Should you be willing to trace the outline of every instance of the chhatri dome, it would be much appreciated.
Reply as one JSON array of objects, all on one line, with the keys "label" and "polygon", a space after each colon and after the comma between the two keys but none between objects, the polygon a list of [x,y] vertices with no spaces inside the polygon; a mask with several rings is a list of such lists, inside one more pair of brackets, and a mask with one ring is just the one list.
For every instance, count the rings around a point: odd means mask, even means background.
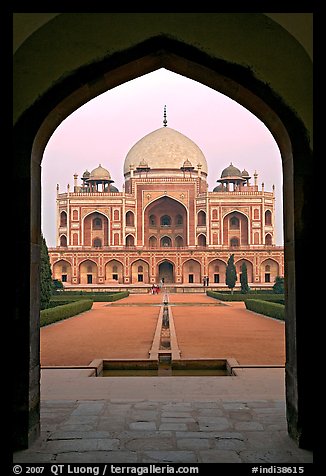
[{"label": "chhatri dome", "polygon": [[152,171],[153,169],[176,170],[180,171],[186,160],[190,161],[195,170],[200,166],[201,173],[207,177],[207,164],[205,156],[199,147],[190,139],[181,133],[171,128],[167,127],[166,114],[165,110],[163,127],[148,134],[141,139],[131,148],[126,157],[124,164],[124,175],[128,174],[131,167],[136,170],[139,164],[146,163],[147,167]]},{"label": "chhatri dome", "polygon": [[111,176],[109,171],[101,166],[101,164],[99,164],[99,166],[92,170],[88,178],[90,180],[97,180],[101,181],[102,180],[107,181],[111,181]]}]

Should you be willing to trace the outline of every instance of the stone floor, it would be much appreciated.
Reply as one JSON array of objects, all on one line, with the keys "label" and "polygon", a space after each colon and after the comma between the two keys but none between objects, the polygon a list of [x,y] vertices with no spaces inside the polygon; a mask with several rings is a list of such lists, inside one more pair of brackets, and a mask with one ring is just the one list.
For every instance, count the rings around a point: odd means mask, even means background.
[{"label": "stone floor", "polygon": [[[48,371],[48,377],[43,383],[44,390],[41,411],[42,437],[28,449],[14,454],[14,463],[42,463],[46,462],[67,463],[179,463],[312,463],[312,453],[297,447],[287,434],[283,393],[280,377],[284,371],[279,369],[245,370],[239,377],[186,377],[154,378],[125,377],[112,379],[85,377],[85,371],[71,371],[71,386],[67,385],[69,371],[62,371],[62,393],[60,389],[60,375],[54,379],[53,371]],[[55,384],[47,386],[55,380]]]}]

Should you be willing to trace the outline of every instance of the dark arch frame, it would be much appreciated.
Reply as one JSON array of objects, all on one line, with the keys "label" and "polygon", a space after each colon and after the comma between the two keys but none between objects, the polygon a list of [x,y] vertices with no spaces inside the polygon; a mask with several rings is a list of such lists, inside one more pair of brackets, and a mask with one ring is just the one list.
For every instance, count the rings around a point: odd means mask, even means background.
[{"label": "dark arch frame", "polygon": [[270,130],[279,146],[283,160],[284,188],[286,311],[287,358],[286,367],[287,415],[289,432],[303,448],[311,446],[313,418],[310,412],[312,398],[310,389],[306,355],[307,337],[304,312],[305,278],[309,273],[306,260],[300,259],[308,248],[312,217],[312,186],[311,173],[301,165],[312,161],[312,156],[307,131],[299,117],[268,84],[260,81],[248,67],[208,55],[194,47],[162,35],[148,39],[134,47],[77,69],[71,74],[57,81],[21,114],[14,127],[14,174],[17,191],[16,203],[28,204],[17,208],[17,221],[20,225],[19,233],[15,233],[16,264],[21,271],[16,283],[15,294],[15,319],[17,331],[14,354],[20,365],[19,375],[14,380],[14,447],[26,447],[39,433],[39,384],[36,377],[39,372],[38,350],[39,346],[38,316],[39,312],[38,289],[39,285],[38,274],[40,246],[40,185],[40,163],[46,143],[58,125],[74,110],[105,90],[161,67],[166,68],[207,85],[232,98],[252,112],[263,121]]}]

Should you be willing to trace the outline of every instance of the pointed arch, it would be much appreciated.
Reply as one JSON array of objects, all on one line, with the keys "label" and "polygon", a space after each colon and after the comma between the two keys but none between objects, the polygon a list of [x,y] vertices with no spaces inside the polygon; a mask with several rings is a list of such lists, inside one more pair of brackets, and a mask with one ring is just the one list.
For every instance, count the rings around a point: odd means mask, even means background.
[{"label": "pointed arch", "polygon": [[202,278],[201,267],[201,263],[197,260],[193,259],[189,259],[185,261],[184,261],[182,269],[183,269],[183,281],[184,283],[195,284],[201,284]]},{"label": "pointed arch", "polygon": [[115,283],[113,284],[119,283],[119,284],[123,283],[124,272],[124,268],[123,264],[120,260],[116,259],[111,259],[105,263],[105,283]]},{"label": "pointed arch", "polygon": [[[312,66],[309,55],[292,34],[265,14],[246,15],[213,13],[196,15],[196,30],[191,32],[184,14],[168,19],[162,30],[161,18],[151,14],[151,34],[140,16],[133,35],[127,36],[129,18],[122,14],[114,14],[118,26],[116,36],[103,27],[104,14],[93,14],[80,24],[78,14],[69,20],[68,14],[61,14],[35,31],[21,43],[15,54],[14,75],[17,80],[14,115],[15,127],[15,180],[21,181],[23,171],[26,186],[18,187],[16,193],[18,233],[13,233],[16,238],[15,248],[21,272],[16,281],[18,299],[15,303],[15,314],[23,330],[16,336],[14,354],[19,362],[30,362],[29,368],[23,365],[15,381],[15,416],[16,444],[20,447],[27,446],[31,434],[37,435],[39,401],[36,388],[28,389],[21,382],[30,382],[29,376],[36,372],[38,364],[37,348],[34,343],[37,337],[39,305],[35,289],[38,289],[38,268],[33,261],[39,246],[40,228],[40,165],[46,143],[57,126],[73,111],[105,90],[160,67],[166,67],[218,90],[246,107],[264,122],[275,138],[281,151],[284,169],[285,235],[286,257],[291,257],[291,264],[285,266],[287,287],[290,291],[286,308],[287,356],[286,369],[289,431],[302,447],[312,444],[313,423],[309,380],[303,360],[297,349],[306,349],[305,287],[310,265],[302,257],[309,245],[314,196],[310,165],[312,155],[310,139],[312,134],[311,90]],[[89,42],[89,36],[98,22],[102,27],[102,42]],[[54,60],[48,49],[54,36],[57,40],[55,54],[67,53],[58,62]],[[68,46],[59,31],[68,26],[72,40]],[[241,53],[230,49],[230,41],[242,44]],[[262,41],[269,54],[261,55],[261,50],[253,47]],[[251,25],[251,36],[246,38],[247,28],[239,28],[245,21]],[[284,46],[275,54],[275,44]],[[121,37],[126,47],[121,50]],[[30,323],[29,333],[25,323]],[[42,62],[38,61],[42,51]],[[21,427],[21,421],[28,422]]]},{"label": "pointed arch", "polygon": [[131,263],[131,282],[134,284],[148,284],[149,282],[149,271],[150,267],[148,262],[145,260],[141,259],[137,259]]},{"label": "pointed arch", "polygon": [[80,284],[97,284],[98,276],[98,267],[97,263],[93,260],[89,259],[83,259],[79,264],[79,270]]},{"label": "pointed arch", "polygon": [[110,244],[109,240],[110,226],[110,222],[109,218],[106,214],[101,211],[97,210],[93,210],[87,213],[86,213],[82,220],[82,245],[87,246],[94,246],[94,241],[96,238],[101,240],[101,246],[107,246]]},{"label": "pointed arch", "polygon": [[234,209],[233,211],[229,211],[225,213],[222,219],[223,244],[233,247],[236,246],[245,246],[250,244],[249,235],[250,237],[250,221],[248,215],[241,211]]},{"label": "pointed arch", "polygon": [[280,276],[280,264],[275,260],[271,258],[267,258],[261,262],[260,269],[260,278],[261,282],[266,283],[274,283],[276,276]]},{"label": "pointed arch", "polygon": [[52,278],[60,280],[64,283],[71,283],[72,275],[72,264],[66,259],[59,259],[52,264]]}]

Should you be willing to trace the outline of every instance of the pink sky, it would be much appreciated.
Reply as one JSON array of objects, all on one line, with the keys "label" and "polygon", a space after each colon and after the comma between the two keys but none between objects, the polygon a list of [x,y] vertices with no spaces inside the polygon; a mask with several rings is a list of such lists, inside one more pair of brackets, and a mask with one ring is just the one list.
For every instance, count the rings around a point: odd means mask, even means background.
[{"label": "pink sky", "polygon": [[276,244],[283,245],[283,235],[282,170],[280,153],[277,145],[270,132],[262,122],[247,110],[231,99],[199,83],[164,69],[160,69],[117,87],[97,97],[77,110],[61,123],[50,139],[45,150],[42,165],[42,231],[49,247],[56,245],[56,185],[59,184],[60,192],[65,192],[68,182],[73,188],[73,174],[77,172],[79,184],[81,176],[86,169],[90,171],[100,164],[109,170],[115,186],[121,191],[124,180],[123,173],[124,160],[131,147],[145,135],[163,126],[163,107],[167,105],[167,114],[168,126],[184,134],[196,143],[205,155],[208,166],[208,183],[210,191],[215,187],[223,169],[231,163],[241,170],[246,169],[251,176],[257,170],[259,189],[264,181],[266,191],[271,191],[274,183],[276,196]]}]

